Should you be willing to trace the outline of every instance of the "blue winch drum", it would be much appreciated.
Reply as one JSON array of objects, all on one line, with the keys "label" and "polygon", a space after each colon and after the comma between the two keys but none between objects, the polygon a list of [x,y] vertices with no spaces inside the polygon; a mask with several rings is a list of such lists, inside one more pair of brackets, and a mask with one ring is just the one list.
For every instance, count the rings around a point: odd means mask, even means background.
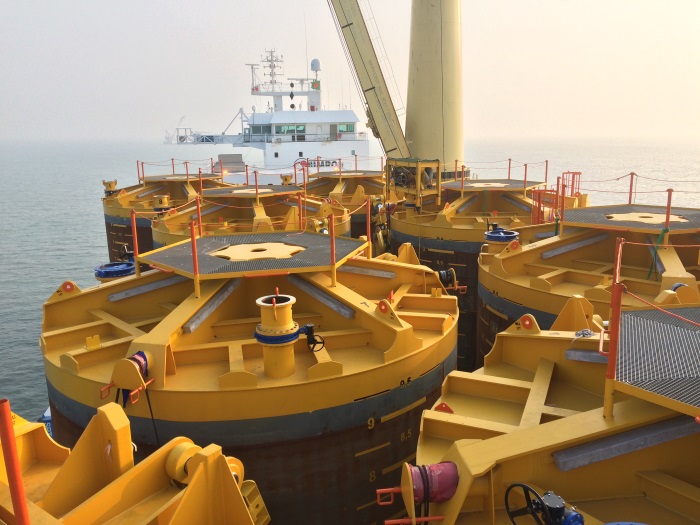
[{"label": "blue winch drum", "polygon": [[94,271],[97,278],[105,278],[103,279],[123,277],[134,274],[135,272],[135,266],[134,262],[111,262],[95,267]]},{"label": "blue winch drum", "polygon": [[518,239],[519,233],[515,231],[507,230],[500,228],[495,229],[485,233],[485,237],[486,241],[497,242],[509,242]]}]

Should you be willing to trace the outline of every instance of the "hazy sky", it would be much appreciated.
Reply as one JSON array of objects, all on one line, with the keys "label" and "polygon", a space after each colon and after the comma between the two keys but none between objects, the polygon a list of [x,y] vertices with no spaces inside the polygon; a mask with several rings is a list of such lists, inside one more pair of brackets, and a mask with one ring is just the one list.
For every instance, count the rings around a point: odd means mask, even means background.
[{"label": "hazy sky", "polygon": [[[361,108],[326,0],[271,0],[242,2],[237,0],[124,0],[113,2],[88,0],[32,1],[0,0],[0,138],[138,138],[158,140],[184,116],[183,124],[200,131],[221,132],[240,106],[248,112],[253,104],[266,105],[249,95],[249,71],[244,64],[258,61],[265,50],[274,48],[285,57],[285,77],[305,76],[309,59],[320,58],[326,108],[351,104],[358,113]],[[665,137],[700,141],[700,0],[530,0],[463,0],[462,8],[465,137]],[[410,25],[409,0],[371,0],[372,10],[404,101]]]}]

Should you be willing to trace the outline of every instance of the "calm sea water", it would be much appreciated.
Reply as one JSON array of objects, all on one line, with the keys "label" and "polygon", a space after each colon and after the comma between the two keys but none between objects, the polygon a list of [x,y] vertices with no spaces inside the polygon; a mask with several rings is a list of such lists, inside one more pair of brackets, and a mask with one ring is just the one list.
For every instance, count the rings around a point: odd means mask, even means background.
[{"label": "calm sea water", "polygon": [[[171,158],[201,160],[232,151],[223,147],[181,147],[152,143],[72,143],[0,142],[0,170],[5,184],[0,196],[5,223],[0,240],[0,317],[2,324],[0,343],[0,397],[10,399],[13,410],[29,420],[38,418],[48,405],[42,361],[38,343],[41,331],[42,305],[62,282],[72,279],[82,288],[94,285],[93,268],[108,260],[101,200],[103,193],[102,180],[117,179],[119,187],[137,183],[136,161],[167,161]],[[674,187],[673,205],[697,207],[700,184],[700,145],[696,143],[623,142],[618,141],[484,141],[469,144],[464,160],[480,178],[505,178],[506,159],[513,158],[513,178],[522,178],[522,163],[528,162],[528,180],[544,180],[544,159],[549,160],[550,185],[562,171],[583,171],[582,191],[590,192],[592,205],[626,203],[630,179],[614,181],[633,171],[640,176],[636,203],[666,205],[666,188]]]}]

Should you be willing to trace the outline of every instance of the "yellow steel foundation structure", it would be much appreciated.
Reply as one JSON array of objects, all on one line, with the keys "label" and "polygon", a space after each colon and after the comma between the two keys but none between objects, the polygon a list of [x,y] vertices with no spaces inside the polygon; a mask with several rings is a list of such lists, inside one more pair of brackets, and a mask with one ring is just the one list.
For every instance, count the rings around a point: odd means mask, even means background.
[{"label": "yellow steel foundation structure", "polygon": [[[114,525],[179,524],[214,524],[265,525],[271,521],[255,482],[244,478],[244,466],[237,458],[224,456],[219,446],[211,444],[203,448],[182,437],[175,438],[164,445],[139,464],[135,465],[129,421],[120,407],[112,402],[99,408],[72,451],[59,445],[50,438],[44,424],[28,422],[13,414],[9,435],[16,443],[18,465],[21,471],[21,490],[25,497],[22,510],[10,504],[9,492],[16,488],[8,475],[10,468],[0,459],[0,523],[15,524],[21,516],[34,525],[68,524],[85,525],[110,524]],[[0,444],[3,450],[10,446],[9,440]]]},{"label": "yellow steel foundation structure", "polygon": [[260,487],[272,519],[290,523],[325,523],[332,513],[334,523],[368,523],[391,517],[374,500],[375,487],[399,478],[401,464],[414,456],[421,411],[433,405],[444,378],[455,367],[458,313],[456,297],[450,296],[437,273],[419,263],[410,245],[394,256],[367,259],[367,241],[302,232],[273,233],[199,237],[137,256],[137,263],[160,268],[84,290],[65,282],[44,306],[42,347],[55,435],[59,442],[71,445],[98,407],[115,400],[124,406],[141,453],[177,435],[185,435],[199,445],[218,442],[226,453],[241,458]]},{"label": "yellow steel foundation structure", "polygon": [[613,353],[613,343],[591,304],[581,296],[571,299],[550,330],[541,330],[533,316],[527,314],[497,337],[492,351],[485,358],[484,367],[472,373],[452,372],[445,381],[440,399],[423,415],[415,465],[450,465],[459,474],[446,499],[425,502],[413,469],[404,466],[401,486],[380,492],[380,499],[389,507],[404,507],[409,517],[403,523],[425,523],[485,525],[584,523],[590,525],[641,523],[651,525],[688,525],[700,523],[700,457],[696,452],[700,442],[700,400],[697,394],[700,381],[696,346],[687,339],[699,338],[700,309],[672,306],[663,312],[653,309],[631,309],[622,311],[619,352]]}]

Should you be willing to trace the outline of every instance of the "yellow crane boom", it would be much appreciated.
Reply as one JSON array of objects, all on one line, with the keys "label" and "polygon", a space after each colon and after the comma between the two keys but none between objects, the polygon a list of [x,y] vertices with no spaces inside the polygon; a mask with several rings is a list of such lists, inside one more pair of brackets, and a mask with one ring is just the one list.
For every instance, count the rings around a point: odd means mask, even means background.
[{"label": "yellow crane boom", "polygon": [[383,74],[358,2],[354,0],[328,0],[342,34],[345,46],[352,60],[354,69],[365,99],[369,125],[373,132],[379,139],[386,155],[391,158],[407,158],[411,156],[406,140],[391,99]]}]

